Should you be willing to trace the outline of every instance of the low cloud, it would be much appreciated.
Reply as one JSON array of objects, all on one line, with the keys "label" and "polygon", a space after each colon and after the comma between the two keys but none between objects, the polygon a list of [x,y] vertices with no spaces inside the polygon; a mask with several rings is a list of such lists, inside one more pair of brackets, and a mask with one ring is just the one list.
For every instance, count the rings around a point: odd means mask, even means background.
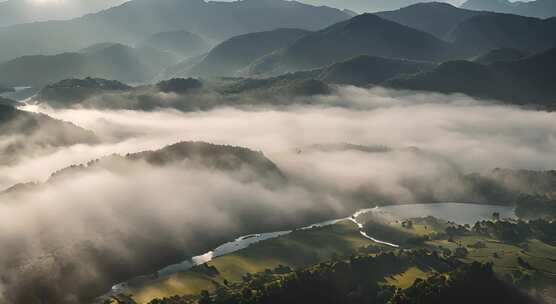
[{"label": "low cloud", "polygon": [[[154,167],[141,163],[130,164],[123,169],[91,168],[26,194],[0,197],[0,247],[9,248],[0,259],[0,280],[5,301],[17,303],[38,303],[41,298],[53,303],[77,303],[132,275],[148,272],[159,266],[202,252],[221,242],[242,234],[305,224],[313,220],[346,215],[357,208],[380,202],[414,202],[426,199],[451,199],[466,191],[457,176],[472,172],[485,172],[498,167],[520,169],[556,169],[556,114],[492,104],[457,95],[417,94],[379,89],[367,90],[347,87],[339,89],[336,95],[319,98],[314,102],[322,106],[261,107],[249,109],[220,108],[209,111],[185,113],[169,110],[150,112],[128,111],[105,111],[86,109],[59,110],[30,106],[26,110],[42,112],[92,131],[102,140],[98,145],[75,145],[24,159],[16,164],[0,168],[0,188],[7,188],[18,182],[46,181],[53,172],[73,164],[83,163],[115,153],[120,154],[159,149],[166,145],[181,141],[196,141],[243,146],[264,152],[288,177],[288,183],[274,189],[257,182],[241,182],[237,175],[208,170],[174,167]],[[339,145],[346,143],[360,146]]]}]

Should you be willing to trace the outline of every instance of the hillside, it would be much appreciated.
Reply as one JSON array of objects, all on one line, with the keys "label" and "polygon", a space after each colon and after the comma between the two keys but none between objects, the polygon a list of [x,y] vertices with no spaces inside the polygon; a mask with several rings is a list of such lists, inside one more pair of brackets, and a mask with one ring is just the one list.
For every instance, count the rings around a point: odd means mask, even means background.
[{"label": "hillside", "polygon": [[[160,82],[155,85],[132,88],[117,82],[101,79],[68,79],[48,86],[41,90],[32,101],[39,103],[46,103],[52,107],[60,108],[80,106],[102,109],[132,109],[149,111],[158,108],[173,108],[185,111],[211,108],[224,105],[229,106],[255,105],[260,104],[277,105],[301,103],[306,102],[296,98],[324,95],[334,92],[333,85],[345,85],[364,86],[381,83],[394,77],[431,70],[436,65],[425,62],[367,56],[360,56],[319,69],[282,75],[269,78],[244,78],[212,79],[174,78]],[[156,92],[173,93],[177,96],[171,100],[160,99]],[[213,97],[207,99],[207,94]]]},{"label": "hillside", "polygon": [[154,151],[148,151],[127,155],[126,159],[134,161],[142,160],[154,165],[161,166],[175,165],[182,163],[186,160],[194,164],[213,169],[232,172],[240,172],[245,170],[245,173],[252,173],[249,178],[253,180],[260,178],[276,179],[275,182],[283,181],[284,177],[279,168],[261,152],[254,151],[246,148],[211,144],[200,142],[182,142]]},{"label": "hillside", "polygon": [[453,46],[446,42],[440,40],[429,34],[381,18],[371,14],[364,14],[334,25],[325,29],[303,37],[287,48],[283,50],[264,57],[250,67],[250,73],[259,75],[272,74],[280,74],[285,72],[322,67],[360,55],[364,55],[433,61],[440,61],[454,56],[457,52]]},{"label": "hillside", "polygon": [[184,73],[194,76],[234,76],[238,71],[257,59],[276,50],[286,47],[300,38],[311,32],[298,29],[279,29],[277,30],[248,34],[234,37],[218,45],[211,50],[201,62],[195,65]]},{"label": "hillside", "polygon": [[130,90],[131,87],[120,82],[107,80],[99,78],[87,78],[83,79],[66,79],[56,83],[48,85],[39,91],[36,97],[36,99],[47,102],[51,105],[55,107],[74,103],[78,103],[98,94],[113,92],[122,92]]},{"label": "hillside", "polygon": [[495,49],[506,48],[518,49],[531,52],[536,52],[543,51],[556,45],[556,18],[546,19],[546,20],[507,14],[490,13],[488,14],[482,14],[465,20],[456,27],[449,36],[449,40],[461,47],[466,49],[471,55],[478,55]]},{"label": "hillside", "polygon": [[397,88],[448,93],[462,93],[478,97],[498,100],[510,103],[542,107],[552,109],[556,103],[556,89],[553,84],[553,74],[556,69],[556,49],[549,50],[520,60],[507,62],[495,62],[489,65],[485,65],[468,61],[452,61],[441,64],[434,70],[407,77],[402,77],[388,81],[386,85]]},{"label": "hillside", "polygon": [[13,88],[5,85],[0,84],[0,94],[9,92],[13,92],[14,90]]},{"label": "hillside", "polygon": [[38,88],[64,79],[89,77],[113,79],[124,82],[144,82],[150,80],[161,70],[174,62],[169,55],[156,50],[132,48],[121,44],[108,44],[104,43],[89,47],[78,52],[53,55],[47,55],[25,56],[0,64],[0,82],[13,86],[29,86]]},{"label": "hillside", "polygon": [[486,64],[491,64],[497,62],[503,62],[516,61],[525,58],[528,54],[525,52],[517,49],[504,48],[500,49],[495,49],[477,57],[472,60],[477,63]]},{"label": "hillside", "polygon": [[424,71],[435,67],[431,63],[407,60],[395,59],[367,56],[360,56],[352,59],[334,64],[321,70],[317,78],[327,83],[347,85],[364,86],[371,84],[378,84],[391,78],[405,74],[412,74]]},{"label": "hillside", "polygon": [[[533,290],[546,287],[551,281],[552,272],[556,266],[550,257],[556,250],[550,245],[555,240],[550,234],[556,226],[555,222],[541,220],[528,222],[496,221],[482,221],[468,227],[429,216],[420,218],[403,218],[370,212],[352,219],[361,223],[366,234],[359,234],[357,225],[348,219],[331,224],[301,229],[253,244],[245,249],[215,257],[208,262],[168,275],[162,271],[127,282],[111,293],[112,298],[105,303],[123,302],[127,304],[142,303],[156,304],[225,303],[304,303],[317,301],[321,303],[345,303],[346,297],[352,303],[467,303],[471,301],[488,304],[493,299],[504,299],[505,303],[538,303],[523,290]],[[403,250],[373,241],[364,235],[378,236],[405,240],[402,246]]]},{"label": "hillside", "polygon": [[134,0],[104,11],[67,21],[43,22],[0,28],[0,41],[4,42],[0,55],[0,63],[20,56],[40,54],[48,55],[65,52],[108,41],[131,45],[154,34],[184,29],[197,34],[210,41],[220,42],[235,36],[252,32],[268,31],[278,28],[297,28],[311,30],[316,30],[346,19],[351,16],[347,13],[337,9],[306,5],[298,2],[279,0],[253,0],[229,2],[194,0]]},{"label": "hillside", "polygon": [[549,0],[520,1],[498,0],[468,0],[461,6],[464,8],[474,10],[480,10],[514,14],[526,16],[530,17],[547,18],[556,16],[556,2]]},{"label": "hillside", "polygon": [[135,46],[141,48],[153,48],[158,50],[172,53],[181,58],[195,56],[205,52],[210,48],[209,44],[201,37],[193,33],[182,30],[175,31],[156,33],[137,43]]},{"label": "hillside", "polygon": [[17,184],[0,195],[16,195],[42,188],[62,179],[75,177],[76,175],[100,168],[115,172],[126,173],[125,168],[129,168],[135,165],[147,164],[158,167],[172,167],[184,170],[193,169],[206,169],[219,171],[237,175],[238,179],[244,182],[258,182],[275,186],[285,181],[285,176],[277,166],[262,153],[241,147],[211,144],[202,142],[181,142],[156,150],[139,152],[123,156],[113,155],[108,156],[82,164],[73,165],[52,173],[49,179],[43,183]]},{"label": "hillside", "polygon": [[40,154],[51,149],[69,146],[77,144],[93,144],[98,142],[98,138],[91,132],[69,123],[54,119],[46,115],[27,112],[15,109],[11,106],[0,104],[0,135],[3,139],[0,143],[0,165],[12,164],[18,161],[22,158]]},{"label": "hillside", "polygon": [[6,98],[4,98],[0,96],[0,105],[9,106],[13,107],[17,105],[17,102],[13,100]]},{"label": "hillside", "polygon": [[458,24],[467,19],[483,13],[475,11],[458,8],[447,3],[435,2],[428,2],[426,3],[420,3],[392,11],[377,12],[376,15],[382,18],[432,34],[441,39],[447,38],[450,33]]}]

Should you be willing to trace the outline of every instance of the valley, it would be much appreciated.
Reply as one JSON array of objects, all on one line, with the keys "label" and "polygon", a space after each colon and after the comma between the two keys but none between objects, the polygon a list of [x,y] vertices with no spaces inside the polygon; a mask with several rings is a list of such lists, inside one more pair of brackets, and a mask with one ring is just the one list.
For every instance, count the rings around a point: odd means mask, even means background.
[{"label": "valley", "polygon": [[332,0],[94,0],[0,0],[0,304],[424,304],[549,304],[556,303],[556,139],[556,12],[551,0],[510,1]]}]

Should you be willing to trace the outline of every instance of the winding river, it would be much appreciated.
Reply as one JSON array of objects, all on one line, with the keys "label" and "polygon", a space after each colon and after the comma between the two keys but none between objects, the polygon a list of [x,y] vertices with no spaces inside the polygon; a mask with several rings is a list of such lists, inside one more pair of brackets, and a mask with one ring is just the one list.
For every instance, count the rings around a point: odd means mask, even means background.
[{"label": "winding river", "polygon": [[[363,224],[357,221],[359,216],[364,214],[373,213],[379,216],[389,216],[394,218],[403,219],[431,216],[460,224],[473,224],[478,221],[490,219],[493,213],[499,213],[501,218],[515,218],[515,213],[512,207],[493,205],[454,203],[437,203],[433,204],[411,204],[395,205],[359,210],[350,217],[337,219],[314,224],[300,229],[308,229],[333,225],[342,221],[349,220],[355,223],[359,228],[361,235],[373,241],[374,242],[394,247],[400,247],[396,244],[390,243],[379,240],[369,235],[362,230]],[[158,271],[157,276],[161,277],[170,275],[187,270],[195,266],[206,263],[217,257],[232,253],[246,248],[256,243],[286,235],[292,232],[293,230],[248,235],[237,238],[233,241],[222,244],[213,250],[203,254],[184,261],[180,263],[168,266]],[[113,286],[112,293],[117,293],[122,291],[127,287],[127,283],[125,282]]]}]

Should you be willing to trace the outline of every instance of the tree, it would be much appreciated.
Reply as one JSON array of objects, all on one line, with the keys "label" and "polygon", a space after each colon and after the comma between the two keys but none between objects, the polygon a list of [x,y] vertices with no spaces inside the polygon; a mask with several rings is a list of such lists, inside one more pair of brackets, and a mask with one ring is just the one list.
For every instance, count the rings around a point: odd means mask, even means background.
[{"label": "tree", "polygon": [[212,302],[212,298],[211,300],[210,293],[206,290],[202,290],[200,294],[199,303],[200,304],[211,304]]}]

